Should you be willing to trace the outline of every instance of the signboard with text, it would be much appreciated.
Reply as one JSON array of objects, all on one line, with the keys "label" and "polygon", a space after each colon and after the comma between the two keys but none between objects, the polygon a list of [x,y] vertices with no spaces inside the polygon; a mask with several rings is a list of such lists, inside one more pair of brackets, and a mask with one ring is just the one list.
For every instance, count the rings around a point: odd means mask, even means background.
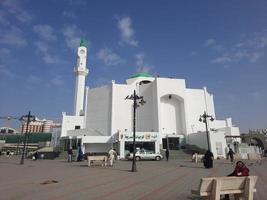
[{"label": "signboard with text", "polygon": [[[158,140],[158,138],[159,134],[154,132],[136,132],[136,138],[135,136],[136,141],[154,141]],[[133,141],[133,133],[120,133],[120,140],[129,141]]]}]

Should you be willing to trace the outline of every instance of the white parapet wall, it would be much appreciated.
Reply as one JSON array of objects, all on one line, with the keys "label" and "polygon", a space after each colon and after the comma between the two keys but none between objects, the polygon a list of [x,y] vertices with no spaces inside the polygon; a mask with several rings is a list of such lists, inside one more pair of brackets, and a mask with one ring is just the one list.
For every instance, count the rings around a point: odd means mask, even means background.
[{"label": "white parapet wall", "polygon": [[79,128],[80,129],[85,128],[83,127],[84,125],[84,116],[69,116],[65,114],[67,113],[63,113],[62,118],[62,122],[61,137],[65,137],[67,136],[67,132],[70,130],[74,130]]},{"label": "white parapet wall", "polygon": [[[215,131],[210,131],[209,134],[210,149],[212,152],[214,156],[214,158],[221,157],[225,158],[226,156],[226,152],[227,146],[225,138],[225,134],[223,131],[219,131],[213,132]],[[193,145],[197,145],[199,147],[204,149],[208,149],[207,138],[207,133],[205,132],[197,132],[199,133],[189,134],[188,137],[188,143]]]}]

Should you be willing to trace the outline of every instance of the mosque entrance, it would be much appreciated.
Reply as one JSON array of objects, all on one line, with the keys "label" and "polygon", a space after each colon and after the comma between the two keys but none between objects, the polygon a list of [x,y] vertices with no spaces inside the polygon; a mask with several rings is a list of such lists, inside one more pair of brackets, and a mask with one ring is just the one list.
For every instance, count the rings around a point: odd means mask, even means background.
[{"label": "mosque entrance", "polygon": [[[155,152],[155,142],[136,142],[136,148],[143,149]],[[125,150],[130,151],[128,152],[133,153],[133,142],[125,142]]]},{"label": "mosque entrance", "polygon": [[169,150],[179,150],[180,148],[180,141],[179,137],[172,138],[170,137],[168,138],[164,138],[162,139],[163,149],[167,149],[169,145]]},{"label": "mosque entrance", "polygon": [[[171,95],[166,95],[161,97],[160,100],[160,120],[161,132],[174,135],[181,134],[185,132],[186,132],[185,114],[185,110],[184,101],[180,96],[169,94]],[[175,142],[176,141],[172,142],[175,143]]]}]

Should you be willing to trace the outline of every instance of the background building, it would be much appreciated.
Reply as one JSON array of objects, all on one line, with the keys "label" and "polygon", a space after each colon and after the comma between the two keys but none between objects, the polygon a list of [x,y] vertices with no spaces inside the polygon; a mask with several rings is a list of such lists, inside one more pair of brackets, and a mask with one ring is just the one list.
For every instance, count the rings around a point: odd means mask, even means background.
[{"label": "background building", "polygon": [[18,134],[18,131],[16,129],[9,127],[0,127],[0,134]]},{"label": "background building", "polygon": [[[39,119],[37,117],[35,121],[31,121],[28,126],[28,133],[51,133],[52,129],[52,127],[60,125],[58,124],[60,123],[56,123],[51,120],[43,119]],[[24,133],[26,132],[27,126],[26,122],[22,125],[21,126],[21,132]]]}]

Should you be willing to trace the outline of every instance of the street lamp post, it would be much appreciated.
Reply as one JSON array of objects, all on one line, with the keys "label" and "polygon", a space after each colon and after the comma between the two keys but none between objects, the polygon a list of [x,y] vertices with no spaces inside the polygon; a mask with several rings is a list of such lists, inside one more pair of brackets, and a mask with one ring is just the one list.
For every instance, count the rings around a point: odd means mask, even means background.
[{"label": "street lamp post", "polygon": [[208,150],[210,150],[210,149],[209,134],[207,122],[207,119],[210,119],[210,121],[214,121],[214,119],[212,115],[208,115],[205,111],[203,115],[200,115],[199,121],[205,123],[206,133],[207,138]]},{"label": "street lamp post", "polygon": [[20,163],[22,166],[24,163],[25,154],[26,144],[28,131],[29,125],[30,122],[35,120],[35,116],[31,115],[30,110],[28,114],[29,115],[25,115],[20,118],[20,120],[26,122],[26,130],[24,134],[23,149],[22,155]]},{"label": "street lamp post", "polygon": [[[129,95],[124,99],[127,100],[132,100],[134,101],[133,106],[133,153],[132,170],[130,171],[135,172],[137,171],[136,164],[136,159],[135,154],[136,156],[136,141],[135,143],[136,135],[136,108],[139,106],[138,103],[141,105],[145,105],[143,104],[147,103],[143,100],[143,96],[139,96],[136,94],[136,90],[134,90],[134,94],[133,94],[129,96]],[[137,104],[137,100],[141,100],[138,102]]]}]

